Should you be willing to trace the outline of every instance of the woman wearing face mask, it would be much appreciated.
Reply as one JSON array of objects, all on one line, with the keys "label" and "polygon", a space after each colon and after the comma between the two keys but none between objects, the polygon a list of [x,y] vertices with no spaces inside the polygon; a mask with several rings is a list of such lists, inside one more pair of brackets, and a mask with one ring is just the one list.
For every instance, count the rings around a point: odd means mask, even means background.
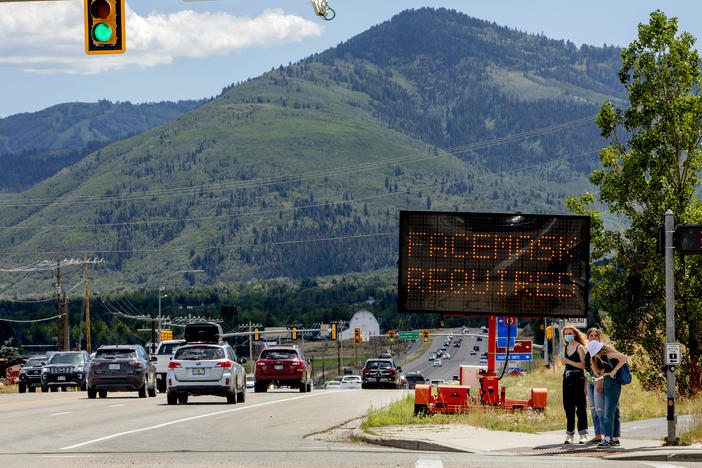
[{"label": "woman wearing face mask", "polygon": [[589,341],[587,348],[591,356],[591,363],[594,370],[600,375],[604,385],[603,426],[604,438],[596,447],[601,448],[616,447],[620,445],[619,439],[620,433],[620,421],[619,400],[621,392],[621,385],[615,376],[619,370],[628,360],[627,356],[617,351],[613,347],[605,345],[597,341]]},{"label": "woman wearing face mask", "polygon": [[563,378],[563,404],[567,420],[566,439],[565,444],[574,443],[575,419],[577,415],[577,426],[579,437],[578,443],[585,443],[588,427],[585,392],[585,351],[586,343],[584,337],[575,327],[569,325],[564,327],[562,331],[564,350],[564,354],[560,358],[565,367]]},{"label": "woman wearing face mask", "polygon": [[[602,442],[603,432],[603,419],[604,397],[603,388],[604,380],[594,381],[599,375],[595,372],[591,365],[591,357],[589,351],[585,354],[585,369],[588,374],[586,389],[595,433],[595,437],[588,442],[588,444],[594,444]],[[593,341],[601,342],[601,337],[599,329],[595,328],[590,328],[587,332],[587,338],[588,342]]]}]

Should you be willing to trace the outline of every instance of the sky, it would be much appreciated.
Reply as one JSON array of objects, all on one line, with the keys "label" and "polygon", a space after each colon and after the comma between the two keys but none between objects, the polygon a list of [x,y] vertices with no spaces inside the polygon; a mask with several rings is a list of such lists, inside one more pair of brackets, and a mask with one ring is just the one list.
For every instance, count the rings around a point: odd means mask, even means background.
[{"label": "sky", "polygon": [[679,18],[680,29],[698,38],[702,35],[702,2],[691,0],[668,2],[637,0],[571,2],[548,0],[517,1],[509,0],[478,1],[472,0],[329,0],[329,6],[336,11],[336,19],[328,22],[315,16],[310,0],[220,0],[198,1],[166,0],[127,0],[126,31],[126,53],[118,55],[85,55],[82,0],[7,2],[0,0],[0,118],[23,112],[33,112],[64,102],[93,102],[100,100],[143,102],[206,98],[218,95],[224,87],[328,49],[407,9],[425,7],[444,7],[528,33],[543,34],[551,38],[569,40],[579,46],[583,44],[625,46],[636,38],[638,23],[647,23],[650,12],[660,8],[668,15]]}]

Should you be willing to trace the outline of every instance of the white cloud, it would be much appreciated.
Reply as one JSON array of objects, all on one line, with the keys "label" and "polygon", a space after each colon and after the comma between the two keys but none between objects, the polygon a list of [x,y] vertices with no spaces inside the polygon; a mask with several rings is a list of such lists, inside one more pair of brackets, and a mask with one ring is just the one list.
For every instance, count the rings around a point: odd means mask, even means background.
[{"label": "white cloud", "polygon": [[136,66],[142,68],[171,63],[177,57],[201,58],[216,55],[224,55],[251,47],[268,47],[297,41],[321,35],[322,28],[317,22],[294,15],[286,14],[281,9],[268,9],[255,18],[237,17],[221,12],[212,13],[183,10],[171,14],[152,13],[142,17],[126,5],[126,54],[86,56],[84,43],[83,2],[66,2],[0,3],[0,66],[19,68],[27,72],[42,73],[93,74],[112,69],[122,69]]}]

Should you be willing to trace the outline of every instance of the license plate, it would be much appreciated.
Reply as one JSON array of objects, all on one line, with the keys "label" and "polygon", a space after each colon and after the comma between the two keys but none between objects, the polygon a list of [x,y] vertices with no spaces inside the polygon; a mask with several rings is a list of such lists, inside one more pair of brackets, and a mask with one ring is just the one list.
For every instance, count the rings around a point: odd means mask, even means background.
[{"label": "license plate", "polygon": [[196,369],[192,369],[192,375],[205,375],[205,369],[197,368]]},{"label": "license plate", "polygon": [[283,365],[275,365],[274,368],[276,370],[281,370],[283,369]]},{"label": "license plate", "polygon": [[65,381],[66,379],[66,377],[64,376],[57,376],[57,380],[60,381]]},{"label": "license plate", "polygon": [[119,370],[120,368],[120,364],[109,364],[109,370]]}]

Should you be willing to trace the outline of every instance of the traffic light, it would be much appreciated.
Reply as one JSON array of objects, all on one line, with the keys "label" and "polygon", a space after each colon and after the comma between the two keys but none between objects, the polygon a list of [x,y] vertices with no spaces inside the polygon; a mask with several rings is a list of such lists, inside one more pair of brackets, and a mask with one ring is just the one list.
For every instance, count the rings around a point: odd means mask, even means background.
[{"label": "traffic light", "polygon": [[161,341],[170,340],[174,339],[173,338],[172,330],[161,330]]},{"label": "traffic light", "polygon": [[254,341],[260,341],[260,337],[259,330],[260,329],[256,328],[254,330]]},{"label": "traffic light", "polygon": [[548,339],[552,339],[553,335],[553,328],[552,326],[548,326],[547,328],[546,326],[546,338]]},{"label": "traffic light", "polygon": [[422,335],[424,343],[425,342],[429,342],[430,340],[429,330],[426,330],[426,329],[422,331]]},{"label": "traffic light", "polygon": [[355,328],[354,333],[354,344],[360,344],[361,342],[361,329],[359,328]]},{"label": "traffic light", "polygon": [[291,336],[292,334],[292,340],[297,340],[297,329],[296,327],[292,327],[292,331]]},{"label": "traffic light", "polygon": [[392,344],[393,343],[395,342],[395,331],[393,330],[388,330],[388,342]]},{"label": "traffic light", "polygon": [[90,55],[97,54],[112,54],[123,53],[125,50],[125,0],[84,0],[85,32],[85,43],[86,53]]},{"label": "traffic light", "polygon": [[336,323],[333,323],[331,326],[331,340],[333,341],[337,340],[337,327]]}]

